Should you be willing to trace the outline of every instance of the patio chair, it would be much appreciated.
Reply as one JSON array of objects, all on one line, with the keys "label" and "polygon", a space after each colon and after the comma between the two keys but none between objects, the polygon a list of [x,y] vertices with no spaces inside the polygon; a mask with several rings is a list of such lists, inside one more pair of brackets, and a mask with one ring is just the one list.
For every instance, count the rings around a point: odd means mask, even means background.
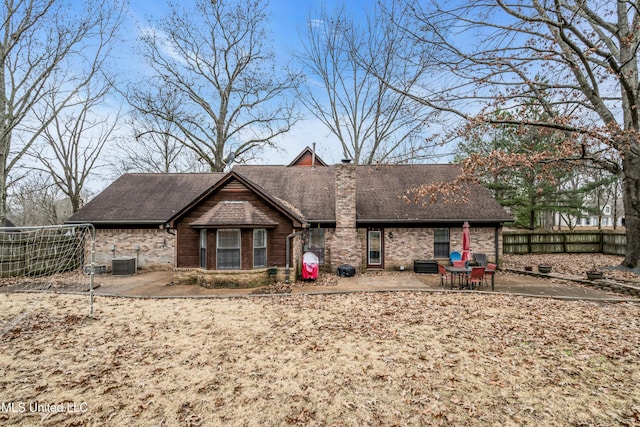
[{"label": "patio chair", "polygon": [[[490,277],[494,275],[497,268],[497,265],[492,263],[488,263],[486,267],[486,269],[484,275],[484,283],[486,286],[487,282],[487,277]],[[487,270],[494,270],[492,271],[486,271]]]},{"label": "patio chair", "polygon": [[454,261],[458,261],[461,260],[461,256],[460,252],[455,251],[450,253],[450,262],[452,266],[454,262]]},{"label": "patio chair", "polygon": [[484,277],[485,267],[473,267],[467,277],[467,283],[470,289],[474,289],[474,285],[476,284],[479,289],[482,284]]},{"label": "patio chair", "polygon": [[454,260],[452,263],[453,267],[465,267],[467,262],[459,260]]},{"label": "patio chair", "polygon": [[438,272],[440,276],[441,286],[444,287],[447,282],[451,283],[451,287],[453,287],[452,283],[453,279],[452,275],[447,272],[444,265],[440,264],[438,264]]},{"label": "patio chair", "polygon": [[483,253],[474,253],[473,257],[478,266],[481,266],[486,267],[488,263],[487,255]]}]

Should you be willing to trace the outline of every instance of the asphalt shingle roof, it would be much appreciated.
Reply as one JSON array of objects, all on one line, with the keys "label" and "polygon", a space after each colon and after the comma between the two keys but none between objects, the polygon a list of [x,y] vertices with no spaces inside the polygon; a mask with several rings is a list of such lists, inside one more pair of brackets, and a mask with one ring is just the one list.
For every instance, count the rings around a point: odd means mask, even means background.
[{"label": "asphalt shingle roof", "polygon": [[124,174],[115,181],[66,221],[72,223],[81,223],[86,222],[96,224],[163,224],[178,211],[221,179],[226,174],[218,173],[171,174],[144,173]]},{"label": "asphalt shingle roof", "polygon": [[334,167],[318,167],[314,169],[307,167],[263,166],[235,166],[234,171],[259,186],[267,193],[278,199],[284,200],[299,210],[307,221],[320,220],[335,220],[334,171]]},{"label": "asphalt shingle roof", "polygon": [[[356,208],[358,221],[367,222],[385,221],[410,222],[437,221],[445,222],[462,221],[490,222],[511,220],[510,216],[489,193],[485,188],[477,184],[470,184],[467,203],[441,202],[414,203],[413,198],[407,191],[425,184],[453,181],[460,173],[459,166],[453,165],[418,164],[420,165],[402,165],[356,166]],[[235,171],[263,188],[265,192],[290,203],[302,212],[306,220],[310,222],[335,221],[335,188],[334,179],[336,166],[312,168],[273,166],[235,166]]]},{"label": "asphalt shingle roof", "polygon": [[[510,221],[511,217],[497,202],[484,187],[476,184],[470,186],[469,199],[467,203],[439,202],[414,203],[406,191],[424,184],[452,181],[461,173],[457,165],[430,165],[402,165],[356,166],[356,198],[357,220],[363,223],[388,222],[406,223],[415,222],[499,222]],[[72,217],[67,222],[88,222],[98,224],[162,224],[215,185],[225,174],[131,174],[123,175]],[[274,200],[286,207],[293,207],[309,222],[335,222],[335,168],[341,166],[317,167],[257,166],[239,165],[233,168],[235,173],[251,182]],[[208,224],[216,220],[200,218]]]},{"label": "asphalt shingle roof", "polygon": [[247,201],[222,201],[216,205],[194,221],[190,223],[191,226],[200,227],[213,227],[236,226],[247,225],[269,227],[278,225],[278,223],[270,219],[269,216]]}]

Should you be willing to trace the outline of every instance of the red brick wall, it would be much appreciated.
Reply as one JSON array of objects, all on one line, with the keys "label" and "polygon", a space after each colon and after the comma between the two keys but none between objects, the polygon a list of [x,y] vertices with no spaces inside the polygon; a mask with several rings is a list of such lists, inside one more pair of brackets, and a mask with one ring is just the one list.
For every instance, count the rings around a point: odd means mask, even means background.
[{"label": "red brick wall", "polygon": [[[97,229],[96,234],[95,255],[97,264],[110,264],[113,254],[110,247],[115,246],[115,256],[118,257],[138,256],[138,267],[166,266],[173,267],[174,263],[175,236],[170,234],[165,230],[157,228],[151,228],[147,229]],[[138,251],[134,250],[137,245],[141,249]]]},{"label": "red brick wall", "polygon": [[[425,227],[420,228],[404,227],[389,227],[384,229],[384,267],[388,270],[396,270],[403,266],[408,270],[413,269],[413,261],[417,259],[434,259],[434,233],[433,228]],[[495,262],[495,227],[472,227],[470,231],[471,239],[471,251],[486,254],[490,262]],[[334,272],[337,267],[335,253],[340,251],[343,241],[336,229],[325,229],[325,263],[328,269]],[[366,240],[367,228],[358,228],[355,234],[355,246],[361,255],[358,264],[353,265],[361,270],[366,269],[367,252]],[[462,251],[462,227],[450,228],[450,251]],[[502,253],[502,236],[500,228],[498,243],[500,256]],[[393,237],[388,237],[391,231]]]},{"label": "red brick wall", "polygon": [[336,227],[333,241],[338,244],[333,244],[331,250],[331,269],[336,270],[339,265],[346,264],[355,267],[357,272],[362,271],[362,249],[356,226],[356,166],[352,164],[343,164],[335,166],[335,205]]}]

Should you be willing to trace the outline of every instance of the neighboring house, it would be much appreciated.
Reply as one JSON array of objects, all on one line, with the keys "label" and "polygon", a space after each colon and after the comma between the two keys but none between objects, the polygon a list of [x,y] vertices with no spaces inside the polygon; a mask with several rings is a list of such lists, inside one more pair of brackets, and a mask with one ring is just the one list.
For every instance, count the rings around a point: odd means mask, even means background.
[{"label": "neighboring house", "polygon": [[[555,212],[554,224],[556,224],[561,228],[572,228],[579,229],[582,227],[594,228],[592,227],[610,228],[624,226],[624,209],[622,201],[618,201],[614,209],[613,204],[608,203],[602,207],[599,214],[584,212],[583,216],[578,218],[571,215],[561,215]],[[587,202],[595,208],[592,210],[597,210],[596,204],[592,202]]]},{"label": "neighboring house", "polygon": [[[154,254],[161,239],[169,239],[175,247],[173,260],[177,281],[197,283],[207,286],[251,286],[265,283],[276,268],[280,280],[290,274],[293,281],[300,268],[302,253],[307,250],[317,254],[324,269],[334,271],[342,264],[352,265],[359,272],[372,269],[412,269],[415,259],[448,259],[449,252],[461,249],[463,222],[468,221],[471,226],[471,251],[486,253],[491,261],[497,261],[502,250],[501,232],[503,223],[512,219],[483,186],[473,185],[466,203],[441,202],[413,203],[406,198],[410,189],[433,182],[450,182],[459,175],[459,167],[455,165],[389,165],[363,166],[346,163],[329,166],[307,148],[288,166],[236,166],[227,174],[172,175],[140,174],[122,176],[69,221],[94,223],[104,241],[100,244],[102,257],[108,245],[124,246],[129,255],[135,255],[131,245],[136,245],[135,233],[151,234],[155,243],[141,248],[138,255],[148,262],[159,258]],[[170,257],[166,254],[159,259],[163,262]]]}]

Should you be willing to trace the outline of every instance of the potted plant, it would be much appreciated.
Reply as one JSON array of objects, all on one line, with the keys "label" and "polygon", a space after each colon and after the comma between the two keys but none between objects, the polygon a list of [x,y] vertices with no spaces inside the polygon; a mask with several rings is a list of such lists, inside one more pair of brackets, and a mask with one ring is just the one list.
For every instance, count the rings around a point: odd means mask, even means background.
[{"label": "potted plant", "polygon": [[588,280],[594,280],[603,279],[603,272],[597,269],[597,268],[594,263],[591,269],[586,272]]},{"label": "potted plant", "polygon": [[551,265],[543,264],[539,264],[538,266],[538,270],[540,273],[544,273],[547,274],[551,272],[552,268],[552,266]]}]

